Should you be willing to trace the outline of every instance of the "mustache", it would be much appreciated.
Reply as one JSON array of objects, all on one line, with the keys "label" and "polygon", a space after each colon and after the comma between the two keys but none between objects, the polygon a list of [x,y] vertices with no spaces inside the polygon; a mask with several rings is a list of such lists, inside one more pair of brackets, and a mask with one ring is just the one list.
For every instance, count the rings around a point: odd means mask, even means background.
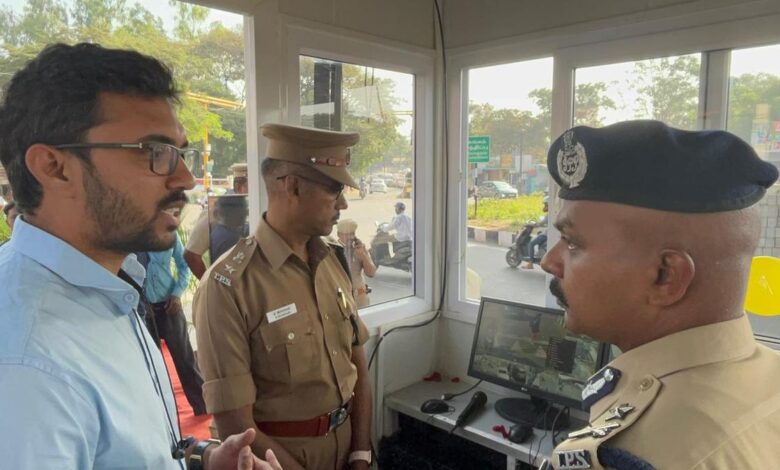
[{"label": "mustache", "polygon": [[170,194],[161,200],[158,204],[158,211],[162,210],[168,205],[172,203],[180,202],[187,203],[188,201],[187,197],[183,190],[179,190]]},{"label": "mustache", "polygon": [[549,289],[553,296],[555,296],[564,307],[568,307],[568,303],[566,299],[565,295],[563,291],[558,278],[553,278],[550,283]]}]

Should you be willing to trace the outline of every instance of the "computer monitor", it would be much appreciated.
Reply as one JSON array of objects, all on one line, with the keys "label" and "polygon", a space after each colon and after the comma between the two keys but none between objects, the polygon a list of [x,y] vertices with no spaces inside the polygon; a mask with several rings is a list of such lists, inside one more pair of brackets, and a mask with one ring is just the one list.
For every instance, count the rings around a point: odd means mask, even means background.
[{"label": "computer monitor", "polygon": [[573,334],[564,328],[564,311],[482,297],[468,371],[469,376],[529,394],[531,399],[507,398],[497,401],[495,407],[498,414],[513,422],[531,424],[538,428],[551,429],[557,415],[556,428],[568,426],[567,419],[553,404],[582,409],[581,393],[589,377],[598,371],[604,363],[607,346],[585,336]]}]

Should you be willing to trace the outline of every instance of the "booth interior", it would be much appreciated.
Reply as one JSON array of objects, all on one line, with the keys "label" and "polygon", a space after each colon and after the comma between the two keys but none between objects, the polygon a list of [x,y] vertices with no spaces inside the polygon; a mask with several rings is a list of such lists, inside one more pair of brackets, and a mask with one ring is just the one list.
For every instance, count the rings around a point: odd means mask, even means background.
[{"label": "booth interior", "polygon": [[[236,91],[234,101],[197,94],[190,97],[205,112],[221,115],[224,129],[233,113],[242,120],[230,140],[214,128],[195,141],[204,148],[205,161],[196,171],[199,184],[183,223],[191,229],[207,213],[212,235],[220,223],[213,210],[241,177],[249,184],[237,226],[243,235],[252,232],[268,203],[260,167],[268,142],[259,132],[260,124],[274,122],[361,133],[361,141],[353,150],[350,171],[360,187],[345,192],[350,207],[340,215],[358,224],[348,243],[361,239],[377,268],[374,276],[364,276],[366,300],[359,313],[371,333],[366,347],[374,396],[373,439],[386,468],[435,468],[489,468],[511,469],[537,466],[567,434],[583,425],[582,395],[587,380],[620,352],[614,347],[568,332],[538,259],[560,238],[552,224],[558,207],[557,189],[545,169],[549,143],[574,124],[605,125],[628,119],[659,119],[686,129],[729,129],[750,143],[762,158],[780,165],[780,3],[773,0],[490,0],[205,0],[193,2],[221,13],[240,40],[235,53],[244,75],[226,79],[226,89]],[[761,203],[763,229],[758,255],[780,257],[780,186],[774,185]],[[780,350],[780,326],[775,318],[750,315],[759,340]],[[400,210],[413,221],[410,241],[392,226]],[[245,174],[232,173],[225,154],[238,151]],[[457,419],[473,399],[484,404],[460,424]],[[183,300],[189,316],[191,296]]]}]

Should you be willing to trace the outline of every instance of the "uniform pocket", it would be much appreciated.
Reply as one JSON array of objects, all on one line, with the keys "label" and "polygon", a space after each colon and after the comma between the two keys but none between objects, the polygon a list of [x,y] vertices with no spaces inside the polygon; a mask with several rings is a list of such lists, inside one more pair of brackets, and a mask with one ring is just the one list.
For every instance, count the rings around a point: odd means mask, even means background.
[{"label": "uniform pocket", "polygon": [[316,365],[315,361],[316,349],[315,335],[312,323],[303,311],[292,316],[272,323],[263,322],[258,329],[261,348],[255,353],[256,371],[260,379],[287,385],[306,381],[306,376]]}]

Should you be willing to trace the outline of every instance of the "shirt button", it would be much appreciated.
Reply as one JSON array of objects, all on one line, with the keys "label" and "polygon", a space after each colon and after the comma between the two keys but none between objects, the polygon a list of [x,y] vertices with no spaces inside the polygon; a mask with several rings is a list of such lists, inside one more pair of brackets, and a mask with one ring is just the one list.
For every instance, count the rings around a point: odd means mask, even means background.
[{"label": "shirt button", "polygon": [[336,356],[338,354],[336,350],[333,350],[332,352],[333,356]]},{"label": "shirt button", "polygon": [[246,240],[245,239],[245,244],[248,246],[252,244],[252,240],[251,238]]},{"label": "shirt button", "polygon": [[653,383],[652,379],[648,377],[646,377],[640,382],[639,386],[639,390],[641,391],[645,391],[652,387]]},{"label": "shirt button", "polygon": [[134,301],[135,300],[135,296],[133,294],[127,293],[129,294],[125,294],[124,299],[126,302],[130,303]]},{"label": "shirt button", "polygon": [[292,332],[290,332],[287,337],[288,337],[289,340],[293,340],[295,338],[295,334]]},{"label": "shirt button", "polygon": [[325,315],[324,318],[326,320],[330,319],[329,318],[328,315]]}]

